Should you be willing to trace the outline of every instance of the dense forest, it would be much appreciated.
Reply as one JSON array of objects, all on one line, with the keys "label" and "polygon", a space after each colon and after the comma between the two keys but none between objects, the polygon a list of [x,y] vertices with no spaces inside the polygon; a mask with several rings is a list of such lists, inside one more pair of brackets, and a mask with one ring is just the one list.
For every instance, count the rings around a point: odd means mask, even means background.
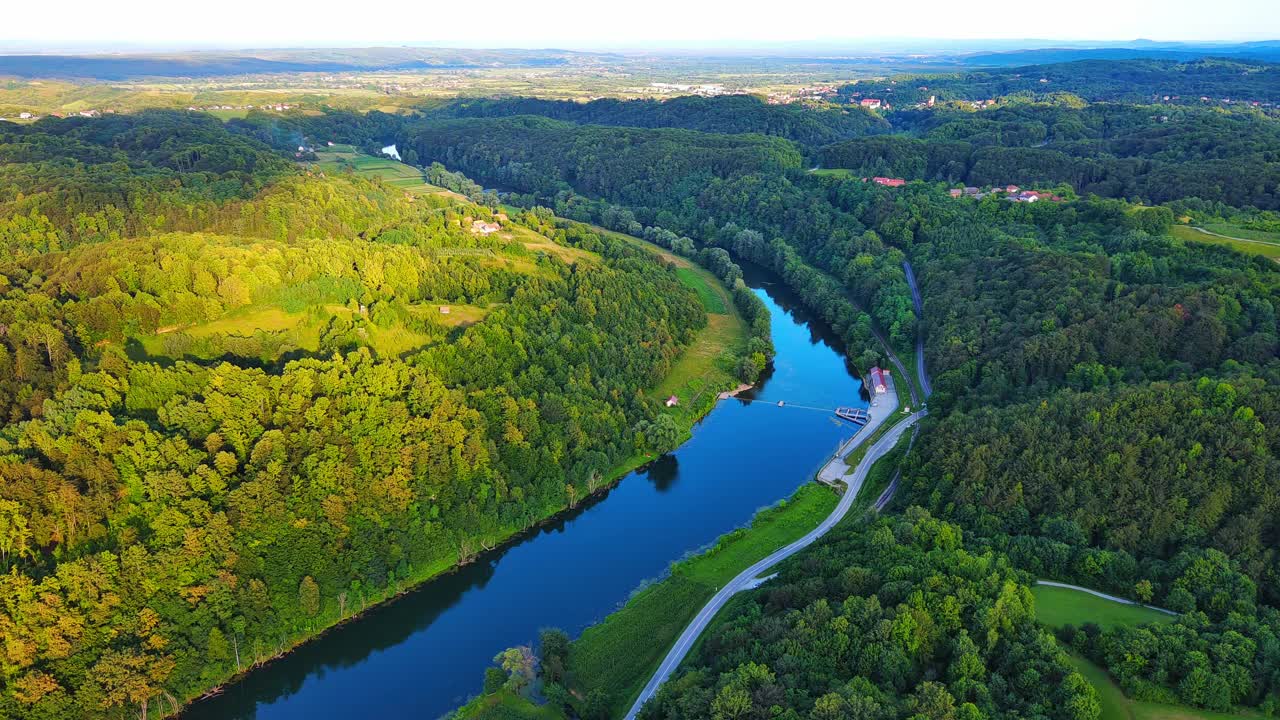
[{"label": "dense forest", "polygon": [[[666,450],[673,441],[646,394],[707,319],[700,303],[671,270],[629,244],[566,224],[543,209],[508,217],[479,206],[407,196],[369,180],[307,176],[262,147],[196,115],[152,114],[94,122],[48,122],[4,133],[8,173],[25,176],[27,192],[6,197],[0,353],[7,421],[0,435],[0,576],[1,715],[34,718],[119,718],[165,712],[383,597],[439,572],[605,486],[614,467],[640,450]],[[436,308],[456,304],[483,313],[483,322],[457,325]],[[508,233],[481,238],[468,231],[477,217],[500,221]],[[112,218],[104,233],[85,233],[95,217]],[[560,251],[531,251],[521,237]]]},{"label": "dense forest", "polygon": [[812,718],[816,720],[911,718],[946,720],[1029,717],[1084,720],[1098,717],[1098,697],[1046,631],[1037,625],[1026,577],[999,554],[969,547],[960,528],[917,510],[867,525],[844,525],[798,557],[787,562],[769,585],[742,596],[708,632],[683,674],[669,681],[641,713],[640,718]]},{"label": "dense forest", "polygon": [[[1066,662],[1065,647],[1099,664],[1134,698],[1226,711],[1243,705],[1274,714],[1280,706],[1280,271],[1274,261],[1172,236],[1180,218],[1220,218],[1263,231],[1279,228],[1280,124],[1264,111],[1152,105],[1152,95],[1274,89],[1274,65],[1138,61],[1029,68],[886,85],[900,109],[910,92],[1004,97],[994,108],[972,113],[954,105],[871,114],[839,108],[778,108],[739,98],[570,104],[526,99],[469,100],[415,115],[330,113],[217,121],[193,113],[161,113],[0,125],[0,561],[8,571],[0,580],[0,714],[34,718],[123,717],[167,710],[385,596],[467,558],[607,484],[610,470],[638,453],[667,451],[679,439],[647,394],[708,319],[697,297],[664,262],[579,220],[638,236],[698,262],[727,284],[752,336],[736,372],[752,381],[770,356],[768,312],[739,282],[741,260],[767,266],[844,339],[855,365],[883,363],[873,339],[880,333],[906,358],[920,335],[936,389],[886,518],[850,521],[723,612],[697,652],[643,713],[646,718],[1098,718],[1098,696]],[[1166,607],[1181,616],[1165,626],[1063,628],[1056,639],[1034,621],[1033,579],[1067,580]],[[404,192],[357,176],[308,170],[291,159],[330,141],[374,150],[391,142],[434,183],[474,200]],[[949,197],[941,183],[1052,186],[1063,201],[1028,203]],[[917,318],[901,265],[911,260],[923,288],[924,314]],[[925,181],[891,189],[861,179],[877,173]],[[808,173],[813,159],[849,174]],[[472,233],[475,222],[499,224],[497,234]]]},{"label": "dense forest", "polygon": [[828,105],[812,108],[789,105],[768,105],[750,94],[714,97],[683,96],[664,101],[599,99],[585,103],[524,98],[480,99],[457,101],[429,113],[433,117],[505,117],[517,115],[537,115],[580,124],[658,128],[676,128],[726,134],[754,133],[783,137],[805,147],[815,147],[869,134],[888,131],[890,126],[885,120],[859,107],[837,107]]},{"label": "dense forest", "polygon": [[1280,123],[1256,111],[1125,105],[1081,105],[1071,102],[1014,103],[979,113],[955,110],[903,110],[892,114],[896,134],[854,139],[822,148],[818,157],[824,167],[849,168],[859,173],[982,186],[1013,184],[1030,185],[1069,185],[1078,193],[1162,203],[1188,197],[1232,205],[1278,210],[1277,189],[1280,184]]},{"label": "dense forest", "polygon": [[[719,165],[688,184],[689,170],[679,162],[642,169],[660,193],[625,183],[649,139],[633,130],[559,125],[519,118],[430,121],[407,128],[407,141],[424,158],[453,164],[483,180],[522,178],[509,186],[513,202],[554,202],[559,211],[655,233],[668,232],[773,268],[851,340],[880,327],[901,347],[914,335],[916,318],[885,311],[908,301],[897,266],[907,257],[916,265],[924,288],[926,353],[937,384],[932,414],[906,467],[897,507],[920,506],[971,534],[971,542],[1038,576],[1071,580],[1168,605],[1192,618],[1177,631],[1153,631],[1149,652],[1165,659],[1182,647],[1214,647],[1229,630],[1236,650],[1204,666],[1153,661],[1138,668],[1125,665],[1114,634],[1087,633],[1069,641],[1109,670],[1133,697],[1222,709],[1241,704],[1274,708],[1277,581],[1276,477],[1280,276],[1273,262],[1224,249],[1175,241],[1169,234],[1176,212],[1240,213],[1264,223],[1276,193],[1265,174],[1242,174],[1252,194],[1237,196],[1176,179],[1169,173],[1202,176],[1207,168],[1274,167],[1275,121],[1258,114],[1169,109],[1153,119],[1148,108],[1019,105],[981,115],[943,111],[895,114],[922,138],[866,137],[827,150],[862,144],[873,162],[896,162],[892,148],[942,145],[998,152],[1050,152],[1084,161],[1117,157],[1168,183],[1168,208],[1092,197],[1031,205],[949,198],[934,184],[888,189],[847,177],[761,171],[759,164]],[[690,683],[688,705],[659,704],[670,716],[702,716],[697,708],[734,683],[730,665],[708,676],[696,671],[672,684]],[[562,148],[585,137],[626,146],[585,175]],[[814,696],[782,704],[803,714],[814,708]],[[911,160],[868,168],[902,172]],[[725,621],[749,623],[747,610]]]}]

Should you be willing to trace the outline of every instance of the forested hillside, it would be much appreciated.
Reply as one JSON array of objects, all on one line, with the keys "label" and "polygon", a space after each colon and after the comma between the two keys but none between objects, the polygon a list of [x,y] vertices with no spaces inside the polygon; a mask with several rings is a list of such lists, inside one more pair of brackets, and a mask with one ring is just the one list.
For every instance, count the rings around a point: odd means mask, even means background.
[{"label": "forested hillside", "polygon": [[1014,95],[1030,96],[1063,92],[1072,93],[1093,102],[1145,103],[1166,97],[1180,104],[1198,104],[1202,96],[1219,99],[1280,101],[1280,65],[1258,60],[1215,58],[1184,61],[1148,59],[1118,60],[1088,60],[976,71],[955,74],[904,76],[890,81],[866,80],[840,88],[842,97],[857,92],[866,97],[885,97],[897,106],[925,101],[931,94],[940,100],[979,100]]},{"label": "forested hillside", "polygon": [[1098,715],[1098,697],[1045,630],[1036,625],[1026,578],[998,554],[969,547],[960,528],[914,509],[902,517],[842,527],[786,565],[769,585],[740,598],[706,635],[696,656],[687,661],[688,672],[668,683],[639,716],[647,720],[658,718],[932,718],[965,720],[990,717],[1093,718]]},{"label": "forested hillside", "polygon": [[831,106],[812,108],[789,105],[768,105],[750,94],[716,97],[683,96],[664,101],[650,100],[621,100],[602,98],[585,103],[524,98],[482,99],[457,101],[430,113],[434,117],[505,117],[517,115],[537,115],[580,124],[653,128],[678,128],[715,133],[755,133],[782,137],[806,147],[816,147],[855,137],[887,131],[890,125],[881,118],[859,107],[842,108]]},{"label": "forested hillside", "polygon": [[[697,297],[670,269],[626,243],[566,225],[544,210],[509,217],[440,195],[411,196],[372,181],[304,173],[258,145],[194,115],[150,114],[99,121],[46,122],[3,130],[4,173],[22,181],[0,204],[5,262],[0,263],[0,362],[6,423],[0,437],[0,633],[4,646],[0,716],[31,718],[119,718],[166,712],[378,600],[448,568],[607,485],[616,467],[641,450],[664,449],[673,439],[652,428],[658,405],[647,396],[707,317]],[[479,219],[501,224],[497,234],[473,234]]]},{"label": "forested hillside", "polygon": [[[1214,648],[1207,663],[1159,661],[1133,666],[1117,648],[1120,635],[1085,635],[1072,642],[1118,677],[1132,697],[1221,709],[1237,705],[1276,706],[1277,686],[1275,515],[1276,479],[1280,276],[1273,262],[1214,247],[1181,242],[1168,235],[1176,214],[1209,208],[1261,218],[1256,208],[1226,210],[1233,203],[1266,205],[1275,197],[1265,174],[1241,174],[1247,196],[1176,179],[1202,177],[1208,168],[1273,167],[1274,120],[1261,115],[1169,110],[1170,118],[1151,120],[1147,109],[1047,105],[1012,108],[986,116],[923,112],[913,121],[924,140],[869,138],[850,143],[891,148],[897,143],[988,148],[997,153],[1049,151],[1034,146],[1056,137],[1062,157],[1118,157],[1170,187],[1165,198],[1191,198],[1171,207],[1149,207],[1099,198],[1028,204],[949,198],[934,185],[885,188],[850,177],[768,173],[750,165],[703,171],[695,185],[679,161],[644,170],[661,193],[615,185],[633,171],[622,152],[583,175],[554,148],[568,138],[597,137],[630,144],[647,142],[634,131],[519,120],[473,119],[411,126],[408,139],[424,159],[440,160],[492,181],[518,176],[523,163],[545,169],[512,186],[517,201],[553,200],[559,209],[623,226],[669,229],[776,269],[856,347],[873,320],[899,344],[908,343],[916,325],[885,309],[909,300],[895,270],[903,258],[911,258],[924,285],[926,354],[937,384],[931,416],[905,469],[897,508],[921,505],[970,533],[973,541],[1037,576],[1073,580],[1189,612],[1179,630],[1154,633],[1141,652],[1164,658],[1182,648]],[[718,693],[769,687],[792,669],[780,658],[740,688],[727,665],[673,679],[674,696],[660,705],[668,716],[699,716]],[[782,707],[816,713],[817,696],[791,696]],[[751,611],[739,607],[725,623],[750,623]],[[865,156],[886,163],[886,155],[871,148]],[[862,320],[850,300],[870,311]]]},{"label": "forested hillside", "polygon": [[823,167],[848,168],[860,173],[982,186],[1067,184],[1080,193],[1161,203],[1187,197],[1270,210],[1280,209],[1277,198],[1280,176],[1280,122],[1257,111],[1152,106],[1091,105],[1069,102],[1015,103],[979,113],[956,110],[903,110],[891,114],[896,134],[849,140],[823,148],[819,156]]},{"label": "forested hillside", "polygon": [[[562,216],[601,221],[608,226],[638,232],[648,227],[693,237],[703,245],[724,247],[784,274],[803,274],[810,280],[792,285],[855,349],[873,346],[869,325],[858,320],[864,311],[885,329],[896,346],[909,347],[916,321],[901,265],[902,253],[888,247],[857,219],[805,186],[797,150],[786,141],[680,131],[580,126],[529,117],[429,122],[407,128],[405,142],[422,160],[448,163],[484,181],[514,189],[516,202],[550,202]],[[807,266],[815,265],[835,278],[811,273]],[[859,302],[863,312],[852,306],[846,293]]]}]

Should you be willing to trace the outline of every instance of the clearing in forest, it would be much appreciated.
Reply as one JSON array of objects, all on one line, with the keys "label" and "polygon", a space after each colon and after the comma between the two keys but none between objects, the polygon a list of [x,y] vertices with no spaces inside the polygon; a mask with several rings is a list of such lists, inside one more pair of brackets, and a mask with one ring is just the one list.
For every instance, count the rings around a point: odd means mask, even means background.
[{"label": "clearing in forest", "polygon": [[1171,234],[1176,238],[1187,241],[1229,246],[1244,253],[1264,256],[1280,262],[1280,233],[1270,233],[1249,230],[1225,224],[1211,224],[1202,229],[1184,225],[1174,225],[1171,229]]},{"label": "clearing in forest", "polygon": [[1073,589],[1042,585],[1032,586],[1032,593],[1035,598],[1037,618],[1042,623],[1052,628],[1057,628],[1069,625],[1079,627],[1087,623],[1094,623],[1101,627],[1130,626],[1152,623],[1166,623],[1175,621],[1175,617],[1144,606],[1119,603]]}]

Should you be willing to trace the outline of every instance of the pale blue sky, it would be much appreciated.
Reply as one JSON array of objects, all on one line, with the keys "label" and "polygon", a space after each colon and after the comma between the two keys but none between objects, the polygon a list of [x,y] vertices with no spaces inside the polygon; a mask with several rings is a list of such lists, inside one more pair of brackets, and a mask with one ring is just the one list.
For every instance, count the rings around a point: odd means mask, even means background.
[{"label": "pale blue sky", "polygon": [[254,47],[344,46],[428,43],[457,47],[607,48],[747,46],[781,42],[899,38],[1098,40],[1251,40],[1280,38],[1280,0],[998,0],[815,0],[711,2],[692,0],[495,0],[462,3],[455,0],[283,0],[218,0],[210,3],[187,0],[12,0],[6,4],[0,30],[0,46],[57,49],[77,46]]}]

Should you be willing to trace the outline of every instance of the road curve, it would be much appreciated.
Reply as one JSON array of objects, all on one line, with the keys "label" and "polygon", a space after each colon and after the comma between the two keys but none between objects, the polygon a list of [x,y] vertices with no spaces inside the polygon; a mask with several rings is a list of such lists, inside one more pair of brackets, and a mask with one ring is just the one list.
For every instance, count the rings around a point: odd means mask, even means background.
[{"label": "road curve", "polygon": [[[928,411],[920,410],[891,428],[869,448],[852,475],[845,478],[847,488],[834,511],[814,529],[803,537],[769,555],[740,573],[716,593],[684,630],[633,704],[626,716],[627,720],[633,720],[641,708],[675,670],[716,613],[738,592],[757,586],[756,578],[765,571],[808,546],[824,535],[845,516],[853,504],[872,464],[891,449],[906,430],[912,427]],[[864,437],[871,436],[870,430]]]},{"label": "road curve", "polygon": [[[924,344],[922,326],[917,329],[916,350],[916,365],[919,385],[926,399],[931,395],[932,391],[931,385],[926,368],[924,356]],[[923,322],[922,298],[910,261],[903,261],[904,272],[912,294],[913,303],[918,324]]]},{"label": "road curve", "polygon": [[1164,608],[1148,605],[1124,598],[1103,593],[1099,591],[1076,585],[1046,580],[1037,580],[1035,584],[1073,590],[1082,592],[1117,603],[1136,606],[1143,607],[1173,616],[1177,616],[1178,613]]}]

